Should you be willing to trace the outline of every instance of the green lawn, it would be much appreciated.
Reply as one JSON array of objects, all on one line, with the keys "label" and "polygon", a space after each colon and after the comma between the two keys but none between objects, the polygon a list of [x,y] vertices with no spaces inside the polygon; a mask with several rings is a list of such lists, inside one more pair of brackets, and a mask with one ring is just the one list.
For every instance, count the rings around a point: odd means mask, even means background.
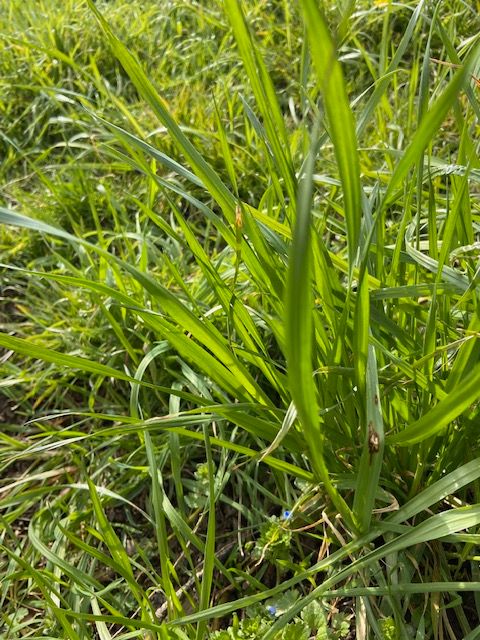
[{"label": "green lawn", "polygon": [[264,640],[473,640],[480,637],[480,278],[480,7],[477,2],[264,0],[182,1],[0,0],[0,370],[0,639],[77,640]]}]

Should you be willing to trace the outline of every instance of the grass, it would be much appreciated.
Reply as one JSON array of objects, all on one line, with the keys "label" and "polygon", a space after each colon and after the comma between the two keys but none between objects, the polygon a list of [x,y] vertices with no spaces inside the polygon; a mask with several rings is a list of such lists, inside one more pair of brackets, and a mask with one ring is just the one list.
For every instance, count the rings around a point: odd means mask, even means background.
[{"label": "grass", "polygon": [[2,168],[0,245],[3,283],[0,310],[2,416],[0,508],[1,621],[3,638],[291,639],[296,638],[477,638],[480,634],[478,535],[480,515],[478,240],[479,18],[467,3],[323,3],[247,2],[102,3],[26,3],[4,0],[2,19]]}]

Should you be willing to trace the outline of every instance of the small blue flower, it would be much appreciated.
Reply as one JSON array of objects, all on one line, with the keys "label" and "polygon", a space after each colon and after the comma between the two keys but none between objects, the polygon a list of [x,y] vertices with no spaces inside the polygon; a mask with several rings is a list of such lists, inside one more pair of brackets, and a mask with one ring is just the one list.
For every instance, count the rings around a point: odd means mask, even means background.
[{"label": "small blue flower", "polygon": [[268,613],[273,616],[275,615],[277,610],[275,606],[273,605],[269,605],[267,608]]},{"label": "small blue flower", "polygon": [[282,519],[287,520],[291,517],[292,513],[291,511],[287,510],[285,510],[282,515]]}]

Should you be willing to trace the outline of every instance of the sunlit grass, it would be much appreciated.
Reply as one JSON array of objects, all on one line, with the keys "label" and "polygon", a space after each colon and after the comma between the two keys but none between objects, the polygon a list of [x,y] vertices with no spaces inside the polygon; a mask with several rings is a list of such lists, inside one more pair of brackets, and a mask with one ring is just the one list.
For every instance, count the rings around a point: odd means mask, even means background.
[{"label": "sunlit grass", "polygon": [[302,11],[285,2],[165,3],[67,3],[54,17],[49,3],[24,4],[5,1],[2,120],[1,252],[3,286],[0,311],[2,358],[2,410],[0,511],[2,637],[102,638],[347,638],[349,633],[371,638],[474,638],[480,627],[478,561],[479,479],[478,398],[480,394],[478,289],[478,89],[478,16],[462,3],[346,3],[342,11],[329,3],[322,15],[313,1],[303,0]]}]

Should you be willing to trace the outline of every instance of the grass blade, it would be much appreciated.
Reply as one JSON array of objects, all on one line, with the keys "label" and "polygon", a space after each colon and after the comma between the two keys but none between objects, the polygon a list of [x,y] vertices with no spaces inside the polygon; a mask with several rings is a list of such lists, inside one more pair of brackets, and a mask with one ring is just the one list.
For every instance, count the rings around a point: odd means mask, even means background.
[{"label": "grass blade", "polygon": [[317,3],[313,0],[302,0],[302,6],[309,39],[312,60],[316,69],[319,86],[322,93],[328,119],[329,131],[334,148],[343,189],[344,207],[347,235],[350,276],[356,263],[362,213],[360,175],[357,140],[353,115],[349,103],[344,76],[336,54],[334,43]]},{"label": "grass blade", "polygon": [[311,232],[312,177],[316,153],[315,144],[311,144],[310,151],[305,164],[305,171],[300,181],[295,228],[290,255],[287,279],[286,304],[286,341],[287,371],[290,390],[307,442],[312,466],[317,476],[324,484],[327,491],[338,510],[349,524],[354,523],[351,511],[331,481],[324,457],[324,435],[321,429],[316,387],[314,381],[312,342],[313,325],[312,320],[312,298],[311,271],[312,267]]},{"label": "grass blade", "polygon": [[375,348],[370,344],[368,351],[368,357],[366,375],[366,417],[367,425],[364,436],[364,443],[357,476],[354,503],[354,510],[357,520],[360,524],[362,532],[366,532],[370,525],[373,510],[383,461],[384,443],[384,432],[380,396]]},{"label": "grass blade", "polygon": [[[208,471],[208,517],[207,532],[205,545],[203,574],[202,576],[199,607],[199,611],[205,610],[209,608],[212,587],[215,553],[216,531],[216,515],[215,511],[216,501],[215,481],[214,466],[211,447],[210,438],[207,425],[204,425],[203,432],[205,444],[206,460]],[[206,625],[205,621],[200,621],[197,628],[196,636],[196,640],[201,640],[205,637]]]},{"label": "grass blade", "polygon": [[26,339],[14,337],[0,332],[0,346],[14,351],[28,357],[53,363],[60,366],[95,374],[100,376],[112,378],[135,383],[134,378],[124,373],[113,368],[79,356],[67,355],[51,349],[37,345]]},{"label": "grass blade", "polygon": [[296,185],[293,167],[289,149],[289,142],[283,118],[273,84],[267,69],[259,53],[258,48],[249,31],[240,4],[239,0],[225,0],[225,8],[234,33],[237,45],[263,120],[268,139],[268,143],[271,149],[279,172],[285,181],[287,192],[291,200],[295,200],[296,192]]},{"label": "grass blade", "polygon": [[477,365],[469,374],[462,379],[462,384],[453,390],[432,409],[418,420],[399,433],[387,436],[386,442],[390,445],[408,446],[422,441],[437,434],[477,401],[480,396],[480,365]]},{"label": "grass blade", "polygon": [[421,122],[410,144],[405,151],[401,159],[398,163],[389,181],[383,200],[384,208],[394,199],[395,193],[413,166],[419,159],[427,146],[439,129],[449,109],[451,108],[469,76],[469,69],[478,56],[480,49],[479,43],[471,51],[463,67],[456,72],[449,84],[424,117]]},{"label": "grass blade", "polygon": [[166,103],[158,93],[150,81],[139,63],[126,47],[116,36],[92,0],[87,0],[90,8],[97,19],[109,42],[113,52],[123,67],[141,96],[150,106],[156,115],[168,130],[175,143],[188,160],[193,170],[221,207],[227,219],[233,224],[235,207],[235,198],[222,181],[215,171],[187,138],[170,112]]}]

